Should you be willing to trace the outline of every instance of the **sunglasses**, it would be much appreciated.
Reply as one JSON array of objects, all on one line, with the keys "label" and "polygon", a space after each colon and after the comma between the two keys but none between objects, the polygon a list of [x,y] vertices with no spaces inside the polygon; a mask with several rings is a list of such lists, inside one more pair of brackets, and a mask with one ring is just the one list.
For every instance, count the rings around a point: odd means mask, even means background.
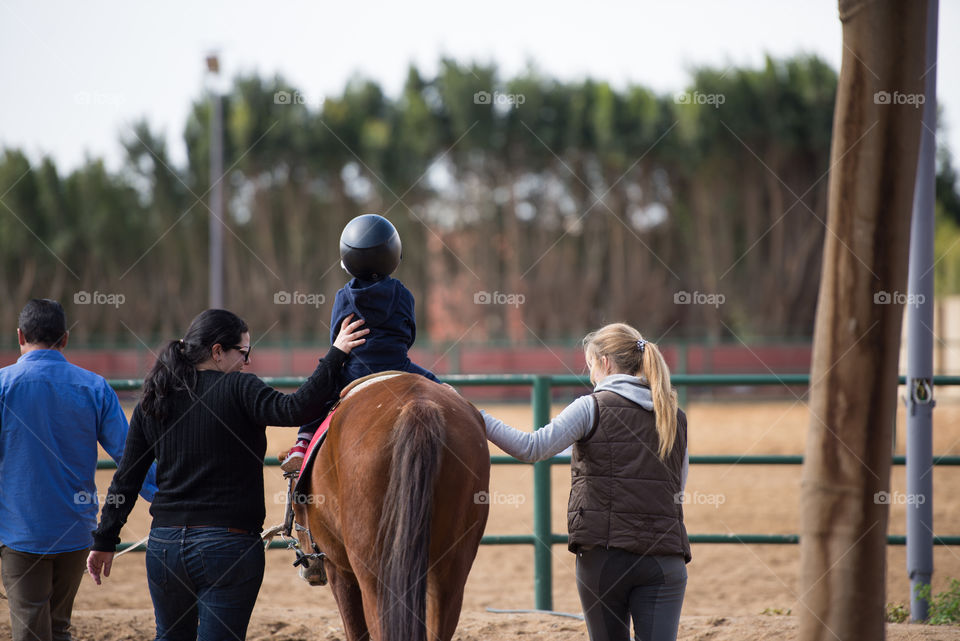
[{"label": "sunglasses", "polygon": [[250,354],[252,350],[252,346],[244,348],[244,346],[237,345],[232,348],[238,350],[242,355],[244,360],[244,364],[249,364]]}]

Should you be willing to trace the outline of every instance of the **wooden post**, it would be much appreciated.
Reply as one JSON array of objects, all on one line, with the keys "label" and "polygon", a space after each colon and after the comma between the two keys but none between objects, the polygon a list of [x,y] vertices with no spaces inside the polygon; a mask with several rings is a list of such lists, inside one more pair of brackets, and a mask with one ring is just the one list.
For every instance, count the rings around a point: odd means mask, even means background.
[{"label": "wooden post", "polygon": [[815,326],[810,395],[810,423],[803,473],[801,545],[800,638],[806,641],[834,639],[875,641],[884,638],[888,505],[882,493],[889,492],[892,428],[897,404],[897,377],[904,295],[906,291],[910,224],[919,145],[923,94],[926,1],[902,2],[897,0],[839,1],[839,11],[843,29],[843,55],[836,102],[831,157],[826,241]]}]

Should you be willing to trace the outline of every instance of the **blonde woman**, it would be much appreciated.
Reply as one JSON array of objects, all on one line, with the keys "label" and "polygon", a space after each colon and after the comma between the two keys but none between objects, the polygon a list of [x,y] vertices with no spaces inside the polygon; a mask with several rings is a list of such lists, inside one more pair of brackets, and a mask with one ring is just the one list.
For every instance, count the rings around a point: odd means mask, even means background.
[{"label": "blonde woman", "polygon": [[572,479],[568,510],[569,548],[577,556],[576,579],[590,640],[629,640],[629,621],[632,616],[637,640],[675,640],[687,577],[685,565],[692,557],[684,524],[681,501],[687,469],[686,416],[677,406],[676,392],[671,388],[669,370],[658,348],[629,325],[616,322],[586,336],[583,342],[594,393],[578,398],[547,425],[532,433],[516,430],[484,412],[488,439],[509,454],[527,463],[547,459],[572,445]]}]

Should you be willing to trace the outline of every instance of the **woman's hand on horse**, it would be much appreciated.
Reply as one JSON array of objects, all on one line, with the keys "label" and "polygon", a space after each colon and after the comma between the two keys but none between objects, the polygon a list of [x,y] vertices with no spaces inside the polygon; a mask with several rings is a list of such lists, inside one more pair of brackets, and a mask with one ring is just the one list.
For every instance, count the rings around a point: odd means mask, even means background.
[{"label": "woman's hand on horse", "polygon": [[361,337],[369,333],[369,329],[358,330],[359,326],[365,322],[362,318],[351,322],[352,314],[344,319],[341,325],[339,334],[335,340],[333,345],[348,355],[353,348],[364,343],[365,339]]},{"label": "woman's hand on horse", "polygon": [[104,577],[109,577],[114,556],[114,552],[95,551],[91,551],[88,556],[87,563],[87,570],[98,586],[101,584],[101,570]]}]

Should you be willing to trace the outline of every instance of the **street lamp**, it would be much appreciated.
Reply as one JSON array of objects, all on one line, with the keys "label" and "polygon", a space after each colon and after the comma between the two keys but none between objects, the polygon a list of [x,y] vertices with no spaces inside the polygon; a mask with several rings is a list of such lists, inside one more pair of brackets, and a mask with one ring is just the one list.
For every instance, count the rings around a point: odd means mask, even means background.
[{"label": "street lamp", "polygon": [[218,309],[224,307],[223,275],[223,194],[222,188],[223,168],[223,146],[222,101],[219,91],[217,79],[219,75],[219,58],[215,51],[206,56],[206,63],[211,82],[209,82],[211,114],[210,139],[210,205],[209,228],[209,307]]}]

